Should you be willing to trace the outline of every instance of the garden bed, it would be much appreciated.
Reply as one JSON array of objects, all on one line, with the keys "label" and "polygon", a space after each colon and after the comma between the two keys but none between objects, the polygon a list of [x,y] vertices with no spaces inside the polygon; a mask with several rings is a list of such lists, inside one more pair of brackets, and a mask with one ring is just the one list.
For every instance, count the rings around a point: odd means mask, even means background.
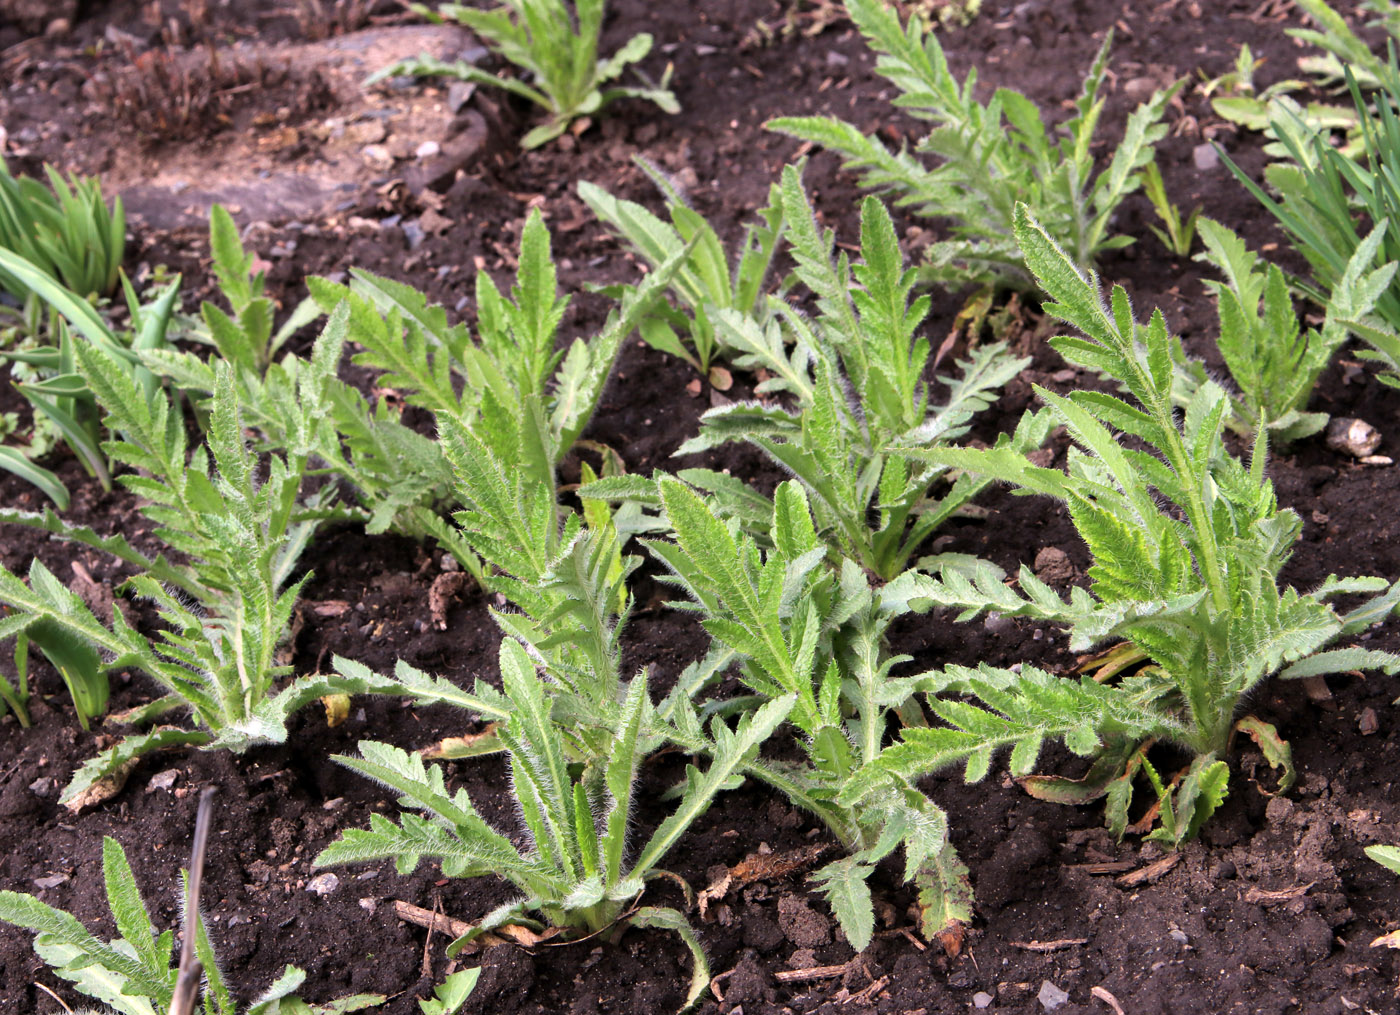
[{"label": "garden bed", "polygon": [[[142,48],[159,35],[137,3],[114,3],[43,40],[0,34],[7,87],[0,100],[12,169],[34,171],[44,161],[102,176],[107,190],[130,193],[134,242],[127,266],[163,264],[185,273],[187,306],[208,290],[207,198],[238,205],[247,245],[269,261],[270,288],[288,309],[303,295],[302,278],[362,268],[409,282],[470,320],[475,272],[506,278],[528,209],[546,213],[564,292],[638,278],[637,266],[574,193],[580,179],[647,203],[654,190],[630,157],[641,154],[671,175],[728,241],[735,241],[798,145],[761,127],[772,116],[832,112],[894,141],[917,129],[892,111],[871,55],[848,22],[801,15],[788,35],[776,0],[610,4],[604,50],[645,29],[658,40],[647,70],[673,65],[680,115],[626,103],[580,135],[526,154],[514,147],[529,115],[480,92],[452,116],[445,88],[352,96],[341,78],[309,84],[320,59],[295,19],[237,0],[190,26],[183,5],[163,4],[184,28],[176,50],[196,53],[199,40],[252,42],[277,83],[229,105],[223,129],[178,142],[148,142],[86,100],[83,81],[118,70],[111,33],[129,33]],[[1111,1011],[1105,992],[1128,1014],[1395,1011],[1400,961],[1370,941],[1400,921],[1397,880],[1363,855],[1365,845],[1400,842],[1400,741],[1392,706],[1400,681],[1374,674],[1328,678],[1325,698],[1294,682],[1268,682],[1248,706],[1291,742],[1300,780],[1289,796],[1269,797],[1267,768],[1251,744],[1240,746],[1230,798],[1177,860],[1132,836],[1117,844],[1100,825],[1101,811],[1037,802],[1014,785],[999,761],[988,780],[968,787],[952,772],[920,784],[950,815],[951,837],[976,887],[976,916],[956,957],[921,939],[894,862],[876,877],[876,940],[856,957],[803,877],[814,862],[734,891],[695,922],[717,978],[702,1011],[886,1013],[1043,1012],[1046,981],[1069,995],[1061,1014]],[[109,733],[78,730],[59,677],[39,666],[33,729],[0,723],[0,887],[29,892],[110,933],[100,885],[102,835],[123,843],[160,925],[178,922],[177,871],[187,860],[199,790],[219,788],[203,905],[230,982],[247,998],[292,962],[308,971],[307,999],[370,990],[393,996],[385,1012],[410,1013],[446,972],[445,938],[398,919],[395,899],[471,922],[510,896],[505,885],[443,879],[433,864],[399,877],[390,863],[337,869],[333,891],[313,893],[311,860],[340,833],[393,806],[392,794],[332,763],[364,737],[412,748],[475,729],[460,711],[362,698],[334,729],[311,707],[296,716],[286,748],[161,754],[142,765],[117,797],[75,817],[57,803],[58,789]],[[1300,17],[1287,2],[988,3],[972,23],[942,35],[955,71],[1016,87],[1057,118],[1109,28],[1116,27],[1104,159],[1127,112],[1153,89],[1189,75],[1158,157],[1171,197],[1227,224],[1295,270],[1279,231],[1203,146],[1213,139],[1250,173],[1262,169],[1261,139],[1221,122],[1191,85],[1231,69],[1241,42],[1266,59],[1264,78],[1291,76],[1298,47],[1282,33]],[[298,674],[323,669],[334,654],[389,671],[397,658],[461,684],[495,677],[499,634],[480,591],[462,591],[436,627],[427,594],[445,567],[442,551],[348,527],[324,532],[309,549],[293,659]],[[508,1013],[666,1012],[681,1007],[691,960],[674,935],[628,929],[620,938],[490,949],[470,960],[486,970],[465,1011]],[[1312,436],[1270,462],[1280,501],[1303,517],[1304,531],[1284,579],[1307,590],[1330,574],[1400,576],[1400,472],[1358,463]],[[696,383],[693,370],[629,339],[587,437],[616,449],[633,474],[678,467],[671,456],[721,395]],[[664,865],[698,890],[752,854],[808,850],[829,842],[817,821],[752,783],[721,796]],[[1214,363],[1215,309],[1193,261],[1171,258],[1147,230],[1152,207],[1138,194],[1125,203],[1116,227],[1139,241],[1102,264],[1104,279],[1124,284],[1140,313],[1159,305],[1189,351]],[[1082,581],[1088,560],[1062,508],[996,488],[980,499],[988,518],[954,520],[940,549],[986,556],[1010,571],[1052,547],[1068,556],[1056,587]],[[1023,621],[961,624],[938,612],[899,622],[895,644],[919,665],[1029,662],[1066,674],[1077,664],[1060,632]],[[670,609],[653,565],[639,573],[623,662],[663,692],[708,643],[693,617]],[[1400,432],[1400,396],[1357,369],[1345,350],[1314,393],[1313,408],[1366,419],[1387,435],[1386,455]],[[1021,342],[1034,363],[976,429],[986,439],[1013,426],[1031,399],[1030,382],[1065,392],[1087,383],[1040,340],[1050,331],[1028,316]],[[9,526],[0,535],[0,563],[21,574],[35,555],[63,579],[85,574],[109,589],[125,575],[103,555]],[[6,1011],[58,1011],[36,982],[78,1002],[35,958],[27,931],[0,929],[0,997]],[[143,543],[148,525],[127,493],[105,493],[70,459],[55,466],[75,494],[69,519]],[[831,156],[813,154],[805,178],[814,205],[842,243],[859,237],[859,190]],[[488,819],[510,828],[516,817],[503,763],[487,759],[451,763],[450,774]],[[458,173],[424,186],[412,154],[425,141],[444,150],[474,128],[484,131]],[[289,215],[257,197],[259,182],[298,175],[325,182]],[[578,295],[565,318],[564,334],[593,334],[610,306],[602,296]],[[958,295],[935,290],[927,331],[937,343],[951,327]],[[644,773],[652,798],[682,775],[681,761],[663,754]],[[0,505],[38,508],[40,494],[11,476],[0,479]],[[703,462],[775,479],[758,455],[730,452]],[[150,699],[140,679],[114,684],[114,710]],[[1400,623],[1367,634],[1369,647],[1400,649]],[[912,252],[929,236],[908,218],[898,221]],[[681,907],[682,893],[664,881],[648,894]],[[395,33],[390,11],[357,33]],[[642,809],[639,836],[666,814]],[[0,412],[23,408],[7,385]]]}]

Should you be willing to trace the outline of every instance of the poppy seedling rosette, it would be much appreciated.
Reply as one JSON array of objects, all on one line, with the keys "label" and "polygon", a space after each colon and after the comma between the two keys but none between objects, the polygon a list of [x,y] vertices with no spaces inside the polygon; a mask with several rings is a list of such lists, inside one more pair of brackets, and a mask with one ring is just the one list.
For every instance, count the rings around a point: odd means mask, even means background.
[{"label": "poppy seedling rosette", "polygon": [[[841,794],[854,800],[881,768],[906,775],[962,761],[969,781],[985,776],[994,750],[1010,746],[1012,775],[1030,777],[1045,739],[1056,738],[1094,763],[1084,781],[1038,779],[1027,784],[1045,796],[1078,800],[1108,796],[1108,824],[1119,835],[1125,829],[1134,773],[1141,766],[1157,790],[1165,837],[1175,844],[1193,833],[1225,796],[1224,759],[1237,732],[1253,736],[1287,788],[1295,777],[1287,746],[1268,722],[1239,714],[1244,697],[1270,676],[1293,679],[1361,669],[1400,670],[1400,656],[1336,643],[1387,617],[1400,599],[1400,590],[1379,577],[1329,578],[1310,593],[1281,585],[1278,578],[1302,527],[1296,512],[1280,507],[1266,472],[1267,428],[1259,432],[1248,464],[1228,453],[1221,438],[1229,400],[1219,386],[1207,381],[1180,413],[1174,406],[1172,344],[1160,311],[1138,326],[1121,286],[1103,303],[1096,277],[1079,269],[1022,206],[1016,215],[1016,234],[1028,263],[1051,300],[1044,309],[1083,333],[1051,339],[1065,359],[1117,380],[1129,397],[1084,389],[1062,396],[1036,388],[1074,442],[1065,472],[1037,466],[1013,448],[908,450],[912,456],[1010,483],[1022,491],[1063,500],[1093,559],[1090,589],[1074,588],[1066,602],[1024,566],[1013,588],[994,567],[945,569],[939,578],[909,572],[885,590],[919,607],[954,606],[965,620],[988,611],[1067,626],[1073,652],[1120,640],[1126,644],[1104,678],[1061,679],[1036,668],[948,667],[931,684],[933,709],[949,727],[908,729],[868,776],[859,776]],[[1175,744],[1194,757],[1173,794],[1145,761],[1144,745],[1159,741]],[[1355,594],[1371,597],[1349,611],[1338,611],[1330,600]],[[1134,447],[1120,442],[1115,430],[1138,439]],[[969,694],[976,702],[942,697]]]}]

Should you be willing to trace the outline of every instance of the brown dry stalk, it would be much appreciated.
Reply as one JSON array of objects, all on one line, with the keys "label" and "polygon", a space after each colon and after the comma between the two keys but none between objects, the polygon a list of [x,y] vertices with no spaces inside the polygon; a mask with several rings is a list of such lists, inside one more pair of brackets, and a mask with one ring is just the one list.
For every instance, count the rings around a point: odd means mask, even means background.
[{"label": "brown dry stalk", "polygon": [[1123,875],[1115,879],[1115,883],[1124,888],[1133,888],[1156,881],[1176,866],[1179,862],[1181,857],[1179,853],[1172,853],[1139,869]]},{"label": "brown dry stalk", "polygon": [[1025,942],[1014,941],[1010,943],[1012,947],[1039,953],[1048,953],[1086,944],[1090,938],[1078,938],[1056,939],[1044,942],[1036,940]]},{"label": "brown dry stalk", "polygon": [[820,966],[794,970],[787,970],[776,972],[773,977],[778,981],[786,983],[793,982],[804,982],[836,978],[845,974],[850,966],[846,964],[836,965]]},{"label": "brown dry stalk", "polygon": [[1243,896],[1244,901],[1266,905],[1293,900],[1302,897],[1316,882],[1310,882],[1305,884],[1286,889],[1274,890],[1261,889],[1253,886],[1246,890]]},{"label": "brown dry stalk", "polygon": [[1105,988],[1100,985],[1096,985],[1091,990],[1091,994],[1095,997],[1103,1001],[1110,1006],[1117,1015],[1125,1015],[1124,1010],[1114,995]]}]

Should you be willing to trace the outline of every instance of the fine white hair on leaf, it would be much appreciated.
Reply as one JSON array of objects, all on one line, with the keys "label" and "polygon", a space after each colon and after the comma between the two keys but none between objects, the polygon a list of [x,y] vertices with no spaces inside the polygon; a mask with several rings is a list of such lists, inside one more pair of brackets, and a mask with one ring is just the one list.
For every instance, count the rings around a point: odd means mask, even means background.
[{"label": "fine white hair on leaf", "polygon": [[673,197],[688,208],[692,207],[688,190],[684,182],[677,176],[666,171],[651,161],[641,156],[636,156],[635,161],[643,171],[667,197]]}]

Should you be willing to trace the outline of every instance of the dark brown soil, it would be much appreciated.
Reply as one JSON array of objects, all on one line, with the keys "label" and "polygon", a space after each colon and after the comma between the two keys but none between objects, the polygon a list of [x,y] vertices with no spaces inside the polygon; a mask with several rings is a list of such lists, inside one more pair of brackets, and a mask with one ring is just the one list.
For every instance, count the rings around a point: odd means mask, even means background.
[{"label": "dark brown soil", "polygon": [[[1391,704],[1400,687],[1394,678],[1332,678],[1329,700],[1312,701],[1300,686],[1272,683],[1248,705],[1292,742],[1300,789],[1272,799],[1258,753],[1243,745],[1230,800],[1174,867],[1155,880],[1127,888],[1092,865],[1120,861],[1139,870],[1160,856],[1155,847],[1109,839],[1095,810],[1062,808],[1026,797],[999,769],[982,785],[935,777],[925,787],[951,814],[953,839],[975,881],[978,915],[956,960],[920,942],[894,868],[877,881],[880,928],[873,946],[855,958],[799,874],[730,896],[699,929],[718,979],[705,1011],[941,1014],[968,1011],[983,991],[995,1012],[1039,1013],[1045,980],[1070,994],[1059,1013],[1107,1013],[1106,990],[1127,1014],[1395,1012],[1400,961],[1368,942],[1400,921],[1398,882],[1361,853],[1371,843],[1400,841],[1400,741]],[[198,789],[219,786],[218,826],[211,848],[204,906],[229,979],[246,1001],[291,961],[309,972],[304,997],[320,1002],[353,990],[392,994],[385,1012],[410,1013],[447,969],[442,939],[396,919],[393,899],[472,920],[508,897],[501,884],[444,880],[429,864],[402,878],[390,866],[338,870],[339,887],[322,897],[307,891],[312,859],[342,828],[364,826],[372,810],[394,810],[391,796],[328,760],[368,737],[411,747],[473,728],[464,714],[366,699],[334,730],[311,708],[296,719],[289,746],[246,754],[183,752],[150,760],[116,799],[76,818],[56,805],[57,789],[109,733],[78,731],[59,678],[40,668],[32,730],[0,722],[0,886],[30,892],[111,933],[101,890],[101,836],[125,845],[160,925],[176,923],[178,869],[187,861]],[[530,114],[484,94],[473,100],[493,138],[442,192],[413,197],[404,158],[387,170],[345,170],[355,184],[322,213],[242,214],[285,306],[300,298],[302,277],[362,267],[409,281],[465,315],[477,269],[504,276],[528,208],[542,206],[552,228],[563,288],[636,278],[636,266],[573,196],[576,180],[591,179],[636,200],[653,201],[650,185],[629,159],[639,153],[667,171],[729,240],[736,238],[797,146],[761,128],[770,115],[833,111],[892,139],[913,134],[848,23],[759,43],[753,27],[799,5],[763,0],[670,3],[612,0],[606,48],[643,29],[659,42],[647,70],[674,63],[680,116],[628,105],[577,138],[532,154],[514,148]],[[197,25],[186,3],[83,5],[69,32],[36,39],[0,26],[1,110],[12,168],[33,171],[43,161],[100,172],[137,192],[144,168],[177,165],[209,194],[246,181],[199,177],[239,145],[272,167],[315,168],[324,153],[311,126],[349,99],[278,92],[245,101],[194,141],[156,146],[92,100],[83,83],[117,68],[104,36],[175,50],[240,38],[292,48],[325,30],[256,0],[211,4]],[[1297,48],[1282,32],[1300,18],[1290,3],[1247,0],[988,2],[974,23],[944,36],[956,72],[977,64],[984,86],[1013,85],[1050,111],[1068,104],[1106,29],[1118,26],[1102,156],[1145,87],[1229,71],[1241,42],[1265,58],[1263,83],[1292,75]],[[492,675],[499,636],[477,592],[451,603],[446,632],[430,625],[426,591],[443,566],[440,552],[346,528],[324,532],[304,558],[313,571],[294,663],[310,673],[337,653],[386,670],[399,658],[459,682]],[[486,952],[473,1013],[670,1012],[682,1003],[689,959],[673,936],[626,931],[620,939]],[[1287,579],[1307,588],[1331,573],[1400,576],[1396,469],[1358,467],[1311,438],[1271,465],[1281,499],[1306,521]],[[690,369],[631,342],[589,436],[616,449],[633,472],[674,467],[670,452],[693,432],[709,398],[689,394]],[[1188,84],[1160,156],[1169,194],[1265,244],[1283,239],[1222,168],[1196,169],[1192,149],[1212,137],[1252,173],[1263,167],[1258,138],[1236,134]],[[814,821],[756,787],[722,796],[668,863],[694,887],[755,851],[782,851],[824,840]],[[1213,361],[1214,314],[1195,263],[1170,259],[1147,231],[1152,209],[1139,195],[1126,203],[1117,227],[1141,239],[1103,267],[1144,308],[1159,304],[1192,351]],[[937,615],[902,623],[896,637],[920,664],[1030,661],[1063,671],[1075,664],[1060,633],[1020,623],[958,625]],[[955,522],[945,548],[983,554],[1009,568],[1058,547],[1080,573],[1088,562],[1063,513],[1041,500],[991,493],[989,520]],[[666,610],[650,571],[642,577],[625,657],[669,680],[704,650],[705,636],[688,618]],[[211,289],[199,203],[179,225],[136,230],[128,270],[162,263],[185,272],[188,308]],[[34,958],[28,933],[0,927],[0,1011],[58,1011],[36,982],[80,1002]],[[1325,376],[1314,406],[1397,430],[1397,393],[1341,362]],[[130,496],[100,491],[70,459],[53,463],[75,492],[71,518],[140,542],[150,538]],[[104,583],[124,576],[103,557],[9,528],[0,535],[0,564],[23,571],[35,555],[65,578],[76,561]],[[845,243],[857,237],[857,190],[831,157],[815,153],[806,176],[814,202]],[[490,761],[453,763],[450,773],[492,821],[515,827],[504,767]],[[1079,383],[1044,345],[983,428],[989,436],[1010,425],[1029,400],[1031,380],[1062,391]],[[570,335],[600,325],[606,301],[582,294],[565,320]],[[957,294],[935,293],[930,335],[947,333]],[[2,477],[0,504],[37,507],[32,488]],[[779,980],[781,971],[843,964],[837,978]],[[146,701],[153,688],[117,681],[114,707]],[[300,130],[286,152],[258,144],[261,130]],[[646,775],[651,790],[675,781],[675,760],[660,759]],[[1376,646],[1400,649],[1400,629],[1394,622],[1366,636]],[[398,136],[390,126],[390,153],[449,137]],[[180,206],[179,190],[147,193],[146,206]],[[737,455],[724,464],[759,475],[757,459]],[[930,226],[904,222],[917,246]],[[384,23],[398,8],[364,4]],[[20,408],[7,385],[0,412]],[[640,833],[664,812],[638,814]]]}]

